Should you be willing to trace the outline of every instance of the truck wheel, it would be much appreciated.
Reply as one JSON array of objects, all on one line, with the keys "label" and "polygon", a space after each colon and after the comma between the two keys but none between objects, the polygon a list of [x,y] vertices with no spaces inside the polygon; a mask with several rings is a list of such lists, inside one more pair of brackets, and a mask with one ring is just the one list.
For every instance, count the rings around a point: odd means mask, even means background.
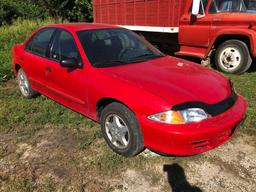
[{"label": "truck wheel", "polygon": [[215,62],[218,69],[223,72],[237,74],[241,74],[247,71],[250,67],[252,63],[252,59],[248,48],[246,44],[243,42],[239,40],[228,40],[220,45],[217,50],[215,56]]},{"label": "truck wheel", "polygon": [[139,124],[135,115],[132,111],[122,104],[115,102],[106,106],[102,111],[100,120],[101,124],[102,133],[105,140],[111,149],[115,152],[119,154],[127,157],[136,155],[141,152],[144,148],[143,138]]},{"label": "truck wheel", "polygon": [[33,90],[30,84],[29,80],[24,71],[21,67],[18,72],[18,77],[17,75],[18,81],[18,83],[22,96],[28,99],[32,98],[38,95],[39,95],[39,93]]}]

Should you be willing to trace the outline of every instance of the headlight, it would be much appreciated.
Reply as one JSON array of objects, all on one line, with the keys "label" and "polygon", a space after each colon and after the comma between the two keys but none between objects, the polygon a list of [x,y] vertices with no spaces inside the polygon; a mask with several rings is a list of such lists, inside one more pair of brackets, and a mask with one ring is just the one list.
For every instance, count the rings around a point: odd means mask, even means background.
[{"label": "headlight", "polygon": [[168,124],[185,124],[195,122],[199,122],[205,119],[209,118],[209,116],[203,109],[197,108],[189,108],[189,109],[178,111],[172,111],[172,110],[156,114],[152,115],[148,117],[149,119],[155,121]]}]

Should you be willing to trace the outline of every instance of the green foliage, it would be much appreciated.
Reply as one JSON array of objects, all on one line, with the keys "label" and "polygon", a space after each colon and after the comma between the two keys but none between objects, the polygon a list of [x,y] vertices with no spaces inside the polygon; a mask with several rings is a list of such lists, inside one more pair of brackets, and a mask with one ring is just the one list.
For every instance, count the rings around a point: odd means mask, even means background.
[{"label": "green foliage", "polygon": [[93,13],[92,0],[75,0],[73,3],[73,9],[68,10],[68,17],[67,19],[71,21],[82,21],[91,22],[93,19],[92,14],[93,16]]},{"label": "green foliage", "polygon": [[[40,97],[33,101],[22,99],[17,91],[5,91],[0,89],[0,99],[1,103],[0,110],[0,128],[8,129],[14,126],[27,125],[32,125],[35,127],[25,132],[17,132],[18,135],[33,135],[34,133],[40,125],[44,125],[48,123],[55,125],[65,126],[77,126],[77,123],[81,125],[82,124],[91,127],[93,122],[89,120],[49,100],[44,97]],[[1,44],[0,49],[0,84],[14,77],[11,68],[11,50],[12,46],[18,43],[22,43],[32,32],[34,30],[43,25],[56,22],[50,18],[46,20],[36,20],[32,21],[26,20],[17,20],[13,25],[0,27],[0,40]],[[256,123],[255,117],[256,115],[256,89],[254,88],[256,83],[256,72],[250,72],[239,76],[233,75],[228,75],[233,81],[238,92],[246,98],[248,105],[247,118],[241,132],[252,134],[256,133],[255,127]],[[81,137],[80,148],[87,148],[95,138],[99,138],[98,132],[95,136],[93,133],[87,141]],[[17,110],[17,105],[20,108]],[[37,107],[42,106],[44,107]]]},{"label": "green foliage", "polygon": [[[79,114],[70,110],[43,96],[39,96],[38,98],[30,100],[22,98],[18,89],[3,89],[0,85],[0,99],[1,103],[0,110],[0,130],[8,130],[14,127],[22,127],[27,126],[31,128],[22,132],[17,132],[17,135],[21,136],[24,135],[32,135],[42,126],[50,125],[64,128],[85,127],[91,127],[94,125],[92,120],[90,120]],[[84,141],[88,143],[80,145],[87,145],[91,142],[96,138],[100,137],[100,133],[96,132],[90,134],[87,140]],[[81,137],[78,135],[79,139]],[[82,137],[81,140],[82,143]]]},{"label": "green foliage", "polygon": [[31,0],[22,0],[24,1],[16,0],[1,0],[0,3],[0,26],[6,24],[10,24],[15,20],[18,18],[30,19],[31,18],[45,18],[47,15],[47,13],[40,7],[35,4],[31,3]]},{"label": "green foliage", "polygon": [[40,7],[41,7],[48,13],[50,17],[54,18],[56,20],[62,21],[66,16],[66,9],[71,8],[71,7],[67,6],[70,4],[68,3],[73,1],[67,0],[62,0],[64,1],[56,0],[32,0],[34,4],[35,4]]},{"label": "green foliage", "polygon": [[18,18],[27,19],[44,19],[47,17],[51,17],[58,21],[68,20],[69,21],[85,21],[87,22],[92,21],[92,0],[34,0],[11,0],[13,1],[7,0],[0,0],[0,26],[6,24],[10,24]]},{"label": "green foliage", "polygon": [[256,98],[256,89],[254,88],[256,83],[256,72],[251,72],[239,76],[235,75],[228,75],[232,80],[234,83],[235,88],[237,92],[243,96],[244,96],[247,101],[248,108],[247,109],[247,117],[245,122],[240,131],[244,132],[250,135],[255,135],[256,133],[256,126],[255,128],[256,122]]},{"label": "green foliage", "polygon": [[34,3],[41,7],[43,7],[49,14],[52,17],[56,20],[63,21],[65,18],[65,20],[74,21],[92,21],[92,1],[90,0],[66,0],[62,1],[58,0],[34,0]]},{"label": "green foliage", "polygon": [[4,26],[0,27],[0,40],[1,44],[0,49],[0,83],[5,81],[11,78],[13,73],[12,74],[11,67],[11,58],[12,60],[11,54],[11,50],[12,48],[15,44],[24,42],[25,39],[31,35],[32,31],[33,31],[39,27],[44,25],[46,24],[53,23],[55,22],[51,19],[47,19],[42,21],[41,20],[37,20],[31,21],[27,20],[21,21],[22,20],[17,20],[13,25],[9,26]]}]

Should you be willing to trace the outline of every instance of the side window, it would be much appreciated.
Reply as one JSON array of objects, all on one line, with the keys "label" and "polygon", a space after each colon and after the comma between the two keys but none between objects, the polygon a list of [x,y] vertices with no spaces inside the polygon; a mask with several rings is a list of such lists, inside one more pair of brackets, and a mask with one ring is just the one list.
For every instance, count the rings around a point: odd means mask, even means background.
[{"label": "side window", "polygon": [[235,12],[246,11],[246,6],[244,0],[213,0],[210,6],[209,13],[226,12]]},{"label": "side window", "polygon": [[216,1],[214,0],[213,0],[211,4],[209,9],[209,13],[217,13],[218,11],[218,5]]},{"label": "side window", "polygon": [[62,30],[56,37],[53,44],[50,55],[50,58],[55,60],[58,61],[65,59],[75,58],[76,59],[80,62],[81,62],[81,59],[78,51],[77,46],[73,37],[69,32]]},{"label": "side window", "polygon": [[51,28],[49,29],[43,29],[41,30],[36,34],[32,38],[27,44],[25,48],[26,50],[38,55],[42,56],[46,56],[46,52],[49,45],[49,43],[53,34],[55,30],[56,29]]}]

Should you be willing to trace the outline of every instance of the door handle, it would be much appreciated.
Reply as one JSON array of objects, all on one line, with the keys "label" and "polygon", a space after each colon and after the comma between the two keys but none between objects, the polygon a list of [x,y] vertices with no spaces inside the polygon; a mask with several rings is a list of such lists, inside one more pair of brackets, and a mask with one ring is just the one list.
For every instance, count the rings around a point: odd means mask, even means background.
[{"label": "door handle", "polygon": [[183,21],[188,21],[190,19],[186,17],[184,18],[180,19]]},{"label": "door handle", "polygon": [[46,72],[52,72],[52,69],[49,67],[47,67],[45,68]]},{"label": "door handle", "polygon": [[221,19],[219,18],[214,18],[213,21],[221,21]]}]

